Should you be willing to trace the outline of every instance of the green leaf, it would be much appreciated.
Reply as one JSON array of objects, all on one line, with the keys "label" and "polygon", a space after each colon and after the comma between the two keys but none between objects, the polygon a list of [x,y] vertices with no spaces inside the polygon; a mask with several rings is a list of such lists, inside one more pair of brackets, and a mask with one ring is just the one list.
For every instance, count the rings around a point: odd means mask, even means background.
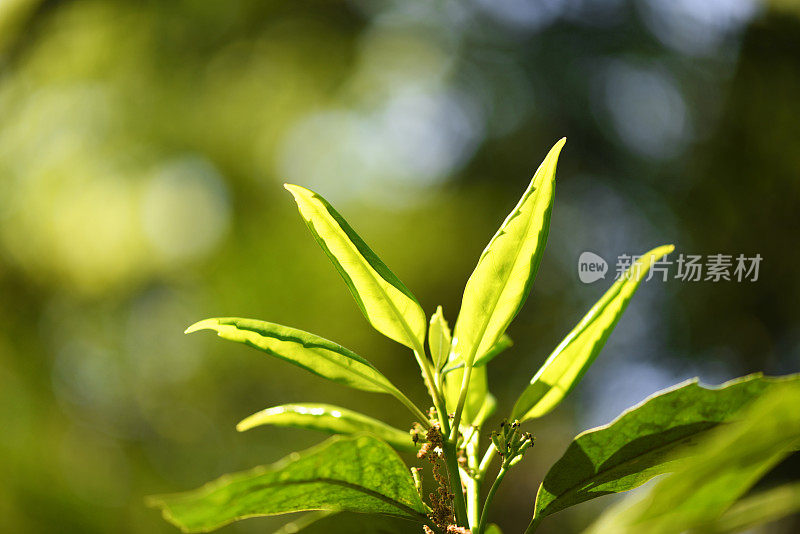
[{"label": "green leaf", "polygon": [[695,455],[682,463],[674,473],[660,480],[640,499],[626,499],[611,508],[589,529],[589,533],[631,534],[645,532],[649,534],[676,534],[704,526],[719,517],[773,467],[800,445],[800,384],[793,382],[775,388],[752,406],[741,421],[718,429],[699,445]]},{"label": "green leaf", "polygon": [[417,300],[401,281],[388,268],[326,200],[316,193],[300,186],[285,184],[285,188],[293,195],[301,215],[317,241],[331,260],[348,286],[362,312],[373,327],[386,336],[414,350],[422,352],[427,324],[426,317]]},{"label": "green leaf", "polygon": [[326,404],[311,403],[288,404],[272,407],[258,412],[241,421],[237,426],[237,431],[245,431],[258,426],[266,425],[312,429],[333,434],[343,434],[347,435],[368,432],[378,437],[398,450],[409,452],[417,451],[408,432],[404,432],[378,420],[348,409]]},{"label": "green leaf", "polygon": [[184,493],[152,497],[148,499],[148,504],[162,509],[165,519],[187,532],[207,532],[237,520],[250,517],[282,514],[299,511],[324,510],[387,514],[427,523],[426,509],[415,488],[408,469],[393,450],[386,444],[368,434],[354,437],[334,436],[322,444],[301,453],[293,453],[283,460],[269,466],[261,466],[248,471],[224,476],[196,490]]},{"label": "green leaf", "polygon": [[800,374],[782,378],[763,378],[759,373],[727,382],[719,387],[703,387],[695,379],[654,395],[640,404],[626,411],[610,424],[581,433],[569,446],[564,454],[549,470],[538,491],[535,507],[535,517],[540,518],[585,501],[608,494],[622,492],[635,488],[657,475],[673,470],[677,461],[687,458],[694,452],[692,446],[711,429],[740,418],[742,409],[767,392],[788,383],[800,383]]},{"label": "green leaf", "polygon": [[724,534],[741,532],[761,524],[772,522],[793,514],[800,513],[800,481],[760,492],[756,494],[745,498],[736,503],[719,518],[697,527],[692,530],[692,534]]},{"label": "green leaf", "polygon": [[[488,352],[476,358],[473,364],[473,367],[477,367],[484,366],[497,356],[509,348],[513,346],[513,341],[507,334],[503,334],[495,345],[490,348]],[[447,367],[443,370],[443,374],[447,374],[454,370],[463,368],[465,366],[463,361],[460,361],[451,366]]]},{"label": "green leaf", "polygon": [[489,524],[485,530],[485,534],[502,534],[502,531],[498,525],[494,524]]},{"label": "green leaf", "polygon": [[589,311],[549,356],[515,404],[510,419],[526,420],[543,416],[556,407],[581,379],[604,345],[639,285],[654,262],[675,249],[671,244],[651,250],[637,259],[626,272],[603,296]]},{"label": "green leaf", "polygon": [[435,313],[431,318],[428,333],[428,341],[431,355],[436,369],[441,369],[442,365],[446,362],[450,351],[451,341],[451,332],[448,324],[443,315],[442,307],[438,306]]},{"label": "green leaf", "polygon": [[273,534],[293,534],[297,533],[308,534],[420,534],[422,530],[417,522],[397,517],[368,514],[361,514],[349,512],[334,513],[328,512],[317,512],[307,514],[283,527]]},{"label": "green leaf", "polygon": [[197,322],[185,331],[189,333],[205,329],[216,331],[219,336],[225,339],[245,344],[301,367],[313,373],[333,381],[361,390],[394,394],[398,389],[370,363],[351,351],[333,342],[312,334],[297,329],[257,320],[237,318],[213,318]]},{"label": "green leaf", "polygon": [[472,366],[477,367],[485,365],[495,357],[513,346],[513,340],[506,334],[502,334],[498,341],[485,353],[475,359]]},{"label": "green leaf", "polygon": [[471,367],[476,356],[486,353],[497,342],[524,303],[538,269],[547,238],[552,205],[556,165],[559,154],[566,140],[561,138],[550,151],[536,172],[527,190],[486,247],[466,285],[458,318],[454,329],[452,361],[462,360]]}]

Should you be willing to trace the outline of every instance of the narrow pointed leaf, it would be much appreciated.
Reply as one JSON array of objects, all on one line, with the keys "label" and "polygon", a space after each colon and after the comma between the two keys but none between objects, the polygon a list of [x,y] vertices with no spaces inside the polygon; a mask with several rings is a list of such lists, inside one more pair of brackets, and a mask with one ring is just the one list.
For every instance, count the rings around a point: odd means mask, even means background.
[{"label": "narrow pointed leaf", "polygon": [[269,408],[256,413],[241,421],[237,426],[237,431],[245,431],[255,427],[265,425],[311,429],[329,433],[350,435],[365,432],[373,434],[389,444],[397,450],[412,452],[416,450],[409,433],[399,430],[373,418],[345,408],[326,404],[311,403],[289,404]]},{"label": "narrow pointed leaf", "polygon": [[414,350],[419,350],[423,347],[427,321],[424,312],[416,299],[401,281],[388,268],[326,200],[316,193],[299,186],[286,184],[285,188],[293,195],[301,215],[313,235],[344,279],[362,312],[373,327],[386,336]]},{"label": "narrow pointed leaf", "polygon": [[730,381],[718,387],[704,387],[695,379],[658,393],[638,405],[631,408],[609,424],[580,434],[569,446],[564,454],[549,470],[538,491],[535,507],[535,516],[540,518],[577,504],[600,496],[627,491],[639,486],[657,475],[672,471],[679,462],[695,453],[693,446],[712,429],[741,418],[746,407],[763,395],[788,383],[800,384],[800,375],[778,378],[764,378],[759,373]]},{"label": "narrow pointed leaf", "polygon": [[674,473],[658,481],[644,495],[626,499],[608,509],[588,531],[593,534],[612,532],[616,534],[679,534],[702,526],[718,518],[770,470],[800,445],[800,384],[793,382],[777,387],[747,409],[741,421],[715,429],[697,448],[693,457],[683,462]]},{"label": "narrow pointed leaf", "polygon": [[350,512],[333,513],[329,512],[311,512],[286,525],[273,534],[294,534],[298,533],[307,534],[419,534],[422,530],[418,522],[398,517],[372,514],[362,514]]},{"label": "narrow pointed leaf", "polygon": [[213,318],[198,322],[188,328],[186,334],[205,329],[216,331],[219,336],[225,339],[245,344],[301,367],[313,373],[328,379],[357,389],[394,394],[398,389],[370,363],[351,351],[333,342],[312,334],[296,329],[259,320],[236,318]]},{"label": "narrow pointed leaf", "polygon": [[518,399],[513,409],[510,419],[526,420],[543,416],[556,407],[581,379],[604,345],[639,285],[652,265],[662,257],[675,249],[672,245],[666,245],[649,251],[636,260],[627,271],[603,296],[589,311],[550,355]]},{"label": "narrow pointed leaf", "polygon": [[294,453],[275,464],[224,476],[196,490],[184,493],[151,497],[147,504],[162,509],[165,519],[187,532],[207,532],[237,520],[250,517],[282,514],[299,511],[326,510],[386,514],[426,522],[425,508],[415,488],[408,470],[398,456],[388,445],[369,435],[346,438],[337,435],[318,446],[301,453]]},{"label": "narrow pointed leaf", "polygon": [[430,352],[436,369],[440,369],[447,360],[450,351],[451,341],[451,332],[448,324],[443,315],[442,307],[438,306],[436,311],[431,318],[428,333],[428,339]]},{"label": "narrow pointed leaf", "polygon": [[566,139],[561,139],[550,151],[536,172],[527,190],[486,247],[466,285],[458,318],[454,329],[453,346],[454,357],[450,360],[462,360],[470,367],[477,355],[485,354],[497,342],[524,303],[538,269],[547,238],[553,198],[556,162]]}]

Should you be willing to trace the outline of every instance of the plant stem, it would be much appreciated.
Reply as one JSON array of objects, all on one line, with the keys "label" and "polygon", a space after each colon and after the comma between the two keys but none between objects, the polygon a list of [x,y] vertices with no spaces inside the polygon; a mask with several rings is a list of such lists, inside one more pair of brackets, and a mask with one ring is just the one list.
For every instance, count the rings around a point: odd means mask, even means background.
[{"label": "plant stem", "polygon": [[460,421],[466,399],[472,369],[472,365],[466,366],[465,367],[457,406],[454,414],[453,425],[451,430],[449,439],[453,442],[457,441]]},{"label": "plant stem", "polygon": [[[466,483],[467,503],[467,512],[470,528],[474,529],[478,526],[480,499],[480,488],[481,484],[480,480],[472,476],[467,473],[465,479]],[[471,471],[476,472],[478,468],[476,449],[478,442],[478,432],[475,431],[466,445],[468,467]]]},{"label": "plant stem", "polygon": [[480,463],[477,472],[478,470],[477,476],[479,480],[483,480],[488,469],[498,450],[490,442],[489,446]]},{"label": "plant stem", "polygon": [[468,527],[468,520],[464,495],[462,488],[455,443],[447,440],[446,438],[450,432],[449,418],[443,398],[432,373],[430,364],[425,355],[424,347],[418,346],[414,351],[415,357],[423,374],[423,377],[435,406],[438,415],[443,437],[444,453],[450,488],[454,496],[454,511],[456,518],[456,522],[458,526]]},{"label": "plant stem", "polygon": [[497,476],[490,489],[484,504],[483,511],[482,509],[480,520],[478,527],[475,531],[475,534],[483,534],[488,517],[488,512],[491,506],[495,494],[505,475],[506,469],[505,463],[501,468]]},{"label": "plant stem", "polygon": [[444,445],[444,452],[451,490],[454,495],[454,509],[457,526],[468,527],[468,519],[464,494],[462,487],[455,445],[445,440]]},{"label": "plant stem", "polygon": [[439,390],[433,377],[429,362],[425,355],[424,347],[419,346],[414,349],[414,354],[418,364],[422,372],[424,381],[429,391],[430,395],[438,414],[443,434],[446,435],[449,431],[449,420],[443,400]]}]

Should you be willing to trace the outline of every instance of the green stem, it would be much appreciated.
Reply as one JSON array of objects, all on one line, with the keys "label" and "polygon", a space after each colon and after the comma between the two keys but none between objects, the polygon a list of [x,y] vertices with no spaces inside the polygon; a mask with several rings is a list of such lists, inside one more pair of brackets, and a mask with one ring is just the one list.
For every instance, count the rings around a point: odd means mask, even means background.
[{"label": "green stem", "polygon": [[446,441],[444,444],[444,452],[450,484],[451,491],[454,495],[454,510],[456,518],[457,526],[468,527],[468,520],[465,497],[462,487],[455,445]]},{"label": "green stem", "polygon": [[[454,509],[457,525],[467,527],[468,523],[464,493],[462,489],[455,444],[444,439],[444,453],[449,482],[451,491],[454,495]],[[415,357],[423,373],[423,377],[435,406],[441,427],[442,434],[445,438],[450,433],[449,418],[444,401],[434,379],[429,362],[425,356],[424,347],[418,346],[414,351]]]},{"label": "green stem", "polygon": [[[472,476],[467,473],[465,477],[466,485],[467,512],[470,528],[474,529],[478,526],[480,501],[480,488],[481,484],[480,480]],[[478,466],[476,451],[478,440],[478,433],[475,431],[466,445],[466,450],[468,467],[474,474],[477,470]]]},{"label": "green stem", "polygon": [[488,469],[498,450],[490,443],[488,448],[481,461],[478,468],[477,476],[479,480],[483,480]]},{"label": "green stem", "polygon": [[458,437],[459,426],[461,417],[465,403],[472,369],[472,365],[465,366],[458,402],[454,415],[453,424],[449,439],[454,443]]},{"label": "green stem", "polygon": [[483,534],[485,529],[489,511],[495,494],[506,473],[506,467],[504,464],[500,470],[490,489],[484,504],[483,511],[482,509],[480,520],[478,527],[475,531],[475,534]]},{"label": "green stem", "polygon": [[442,429],[443,435],[447,435],[449,431],[449,424],[448,415],[442,397],[434,379],[429,363],[425,355],[424,348],[419,346],[413,351],[418,364],[422,372],[424,381],[428,389],[431,398],[437,411]]}]

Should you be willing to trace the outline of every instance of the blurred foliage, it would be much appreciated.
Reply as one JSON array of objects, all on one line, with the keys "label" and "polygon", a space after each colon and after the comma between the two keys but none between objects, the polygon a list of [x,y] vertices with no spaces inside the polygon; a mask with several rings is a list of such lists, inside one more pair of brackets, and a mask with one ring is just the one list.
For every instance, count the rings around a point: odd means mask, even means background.
[{"label": "blurred foliage", "polygon": [[[800,208],[800,70],[800,20],[791,2],[629,0],[497,0],[257,2],[253,0],[176,2],[9,0],[0,3],[0,504],[4,530],[15,532],[171,532],[154,511],[143,508],[142,495],[196,485],[220,473],[271,461],[320,440],[308,431],[269,428],[238,435],[233,426],[244,416],[277,402],[332,402],[400,423],[408,417],[391,399],[343,390],[242,349],[183,336],[184,327],[205,316],[242,315],[293,325],[341,343],[370,359],[397,385],[423,398],[413,363],[403,349],[369,331],[334,270],[307,235],[280,183],[288,181],[312,187],[328,197],[431,312],[436,301],[454,313],[477,256],[553,141],[567,135],[549,244],[534,293],[510,333],[516,345],[496,360],[489,380],[506,410],[547,352],[608,286],[583,286],[576,277],[577,256],[588,249],[608,259],[668,241],[687,254],[761,254],[764,259],[758,283],[648,283],[631,306],[660,312],[627,315],[568,406],[536,425],[537,449],[498,493],[496,513],[508,526],[527,524],[537,483],[579,428],[603,422],[656,389],[695,375],[713,383],[757,369],[775,375],[800,368],[800,286],[796,230]],[[547,526],[561,533],[588,524],[597,509],[587,505]],[[261,518],[226,528],[230,532],[262,532],[281,522]],[[778,469],[783,477],[800,469],[792,458]]]}]

